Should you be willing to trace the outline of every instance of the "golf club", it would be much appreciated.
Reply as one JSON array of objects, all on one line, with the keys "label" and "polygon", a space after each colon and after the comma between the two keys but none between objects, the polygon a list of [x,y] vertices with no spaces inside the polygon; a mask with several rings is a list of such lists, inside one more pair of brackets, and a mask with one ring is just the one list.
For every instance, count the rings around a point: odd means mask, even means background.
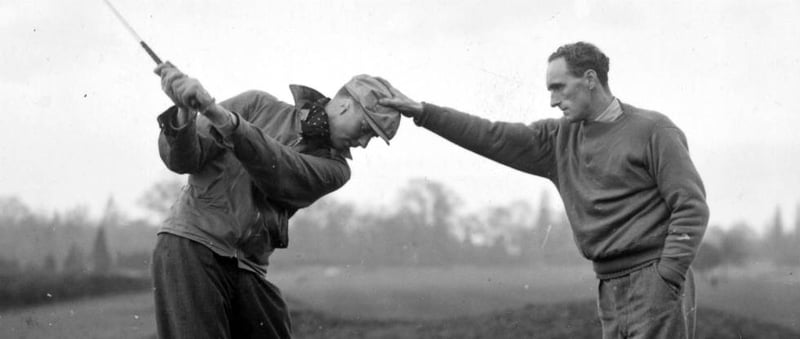
[{"label": "golf club", "polygon": [[154,52],[143,40],[130,25],[122,16],[110,2],[109,0],[104,0],[104,1],[118,19],[126,28],[129,32],[139,43],[157,65],[163,64],[161,60]]}]

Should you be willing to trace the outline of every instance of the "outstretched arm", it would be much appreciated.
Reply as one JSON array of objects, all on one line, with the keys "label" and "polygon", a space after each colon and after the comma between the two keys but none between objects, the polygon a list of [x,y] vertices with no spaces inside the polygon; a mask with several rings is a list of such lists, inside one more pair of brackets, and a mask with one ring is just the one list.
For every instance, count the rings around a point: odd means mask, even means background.
[{"label": "outstretched arm", "polygon": [[391,88],[395,97],[380,99],[379,103],[397,110],[405,116],[413,118],[415,123],[462,147],[500,163],[531,174],[552,178],[554,162],[552,143],[554,133],[558,128],[558,124],[553,120],[542,120],[529,125],[506,122],[494,122],[449,108],[414,101],[395,88]]}]

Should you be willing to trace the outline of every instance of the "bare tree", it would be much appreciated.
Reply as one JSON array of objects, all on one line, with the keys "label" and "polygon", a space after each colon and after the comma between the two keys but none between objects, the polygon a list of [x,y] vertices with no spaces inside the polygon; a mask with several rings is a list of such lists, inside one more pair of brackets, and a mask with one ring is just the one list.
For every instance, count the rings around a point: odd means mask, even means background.
[{"label": "bare tree", "polygon": [[177,199],[184,184],[182,180],[178,178],[173,177],[159,181],[154,184],[142,195],[138,201],[138,204],[142,207],[156,214],[157,217],[161,218],[165,218],[171,207]]}]

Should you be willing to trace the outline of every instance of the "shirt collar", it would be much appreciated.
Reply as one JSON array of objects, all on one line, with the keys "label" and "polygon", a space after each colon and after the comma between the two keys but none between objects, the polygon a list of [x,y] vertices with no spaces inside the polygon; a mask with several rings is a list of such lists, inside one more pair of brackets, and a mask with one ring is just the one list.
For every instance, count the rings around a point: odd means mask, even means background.
[{"label": "shirt collar", "polygon": [[602,113],[596,117],[593,121],[598,122],[612,122],[621,116],[623,112],[620,104],[618,99],[615,97]]},{"label": "shirt collar", "polygon": [[[293,84],[289,86],[295,103],[295,108],[299,111],[307,104],[312,104],[328,98],[316,90],[306,86]],[[340,155],[348,159],[352,159],[352,157],[349,148],[344,150],[338,150],[331,147],[331,154],[335,156]],[[298,119],[305,118],[306,113],[300,112]]]}]

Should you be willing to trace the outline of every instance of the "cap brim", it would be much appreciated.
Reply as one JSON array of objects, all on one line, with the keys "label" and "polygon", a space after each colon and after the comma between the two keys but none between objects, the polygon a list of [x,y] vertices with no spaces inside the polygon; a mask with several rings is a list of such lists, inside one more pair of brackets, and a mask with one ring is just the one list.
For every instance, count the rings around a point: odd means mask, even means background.
[{"label": "cap brim", "polygon": [[[366,120],[375,133],[383,139],[386,143],[388,145],[390,144],[389,139],[385,132],[383,130],[372,117],[368,112],[361,107],[361,108]],[[358,106],[361,106],[360,102]]]},{"label": "cap brim", "polygon": [[388,146],[389,144],[389,138],[385,132],[380,126],[373,118],[367,109],[362,105],[360,101],[355,98],[359,98],[349,87],[345,85],[344,88],[345,89],[361,111],[373,131],[385,141]]}]

